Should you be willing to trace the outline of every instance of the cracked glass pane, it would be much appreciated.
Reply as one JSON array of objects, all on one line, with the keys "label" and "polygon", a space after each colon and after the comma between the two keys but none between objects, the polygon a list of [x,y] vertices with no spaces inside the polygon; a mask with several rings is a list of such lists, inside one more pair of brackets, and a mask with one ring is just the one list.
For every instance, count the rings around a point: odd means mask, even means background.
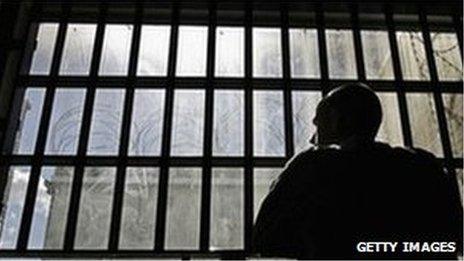
[{"label": "cracked glass pane", "polygon": [[171,155],[176,156],[197,156],[202,155],[203,151],[204,103],[204,90],[176,90],[174,96],[173,120],[172,123],[172,136]]},{"label": "cracked glass pane", "polygon": [[291,73],[291,78],[319,78],[320,76],[319,51],[317,33],[317,29],[300,28],[296,29],[291,29],[289,30]]},{"label": "cracked glass pane", "polygon": [[99,73],[100,75],[113,76],[118,76],[127,75],[128,71],[132,35],[133,27],[132,25],[106,25],[103,43],[102,50]]},{"label": "cracked glass pane", "polygon": [[153,249],[155,237],[155,230],[156,212],[158,193],[159,168],[151,168],[131,167],[126,169],[126,176],[123,203],[122,218],[121,222],[119,248],[122,249]]},{"label": "cracked glass pane", "polygon": [[19,117],[18,124],[15,135],[15,139],[14,143],[13,154],[33,154],[35,149],[42,112],[44,99],[45,95],[45,88],[28,88],[25,92],[21,107],[21,111]]},{"label": "cracked glass pane", "polygon": [[2,220],[0,230],[0,249],[12,249],[16,248],[20,228],[20,224],[24,207],[27,188],[30,176],[31,167],[25,166],[11,166],[9,170],[6,187],[4,191],[1,214]]},{"label": "cracked glass pane", "polygon": [[97,89],[96,91],[89,136],[89,141],[87,151],[88,155],[114,155],[118,154],[123,110],[125,91],[121,89]]},{"label": "cracked glass pane", "polygon": [[388,33],[389,32],[384,31],[362,30],[361,35],[363,54],[364,61],[365,67],[366,79],[371,80],[393,80],[394,78],[392,63]]},{"label": "cracked glass pane", "polygon": [[94,44],[96,29],[96,25],[92,24],[68,24],[64,45],[63,54],[61,61],[59,72],[60,75],[88,75],[89,73],[91,60]]},{"label": "cracked glass pane", "polygon": [[438,121],[435,106],[434,98],[432,93],[407,93],[406,95],[409,115],[410,119],[413,142],[413,146],[425,149],[433,153],[438,157],[443,156],[443,152],[438,125]]},{"label": "cracked glass pane", "polygon": [[253,28],[252,37],[253,53],[252,51],[253,69],[253,77],[268,78],[278,78],[282,77],[282,57],[281,36],[281,32],[279,28]]},{"label": "cracked glass pane", "polygon": [[201,180],[201,168],[171,168],[169,172],[169,180],[167,206],[166,223],[166,230],[165,249],[199,249],[200,219]]},{"label": "cracked glass pane", "polygon": [[245,43],[244,36],[244,29],[240,27],[225,27],[219,26],[216,30],[216,36],[215,77],[244,77],[244,47]]},{"label": "cracked glass pane", "polygon": [[176,76],[200,77],[206,75],[207,42],[208,34],[208,28],[205,26],[179,26],[178,47],[177,53]]},{"label": "cracked glass pane", "polygon": [[403,138],[400,119],[398,99],[396,93],[385,93],[377,93],[380,99],[382,107],[383,117],[381,125],[379,131],[377,135],[377,140],[388,143],[393,146],[403,146]]},{"label": "cracked glass pane", "polygon": [[356,58],[355,59],[354,46],[353,35],[351,30],[345,30],[329,29],[325,31],[326,35],[327,55],[328,60],[329,78],[334,79],[357,79]]},{"label": "cracked glass pane", "polygon": [[244,182],[243,169],[237,168],[215,168],[212,170],[211,215],[211,239],[210,250],[225,249],[242,249],[244,244],[243,240],[244,226],[244,189],[243,191]]},{"label": "cracked glass pane", "polygon": [[447,122],[448,130],[450,137],[451,146],[454,157],[463,157],[463,94],[443,94],[444,106],[445,113]]},{"label": "cracked glass pane", "polygon": [[293,117],[294,145],[296,154],[310,147],[310,142],[311,136],[315,134],[316,130],[316,126],[312,123],[315,116],[317,106],[322,97],[321,92],[299,91],[292,91],[292,101],[293,109],[292,107]]},{"label": "cracked glass pane", "polygon": [[160,155],[162,135],[164,104],[164,90],[152,90],[138,89],[135,90],[131,123],[130,137],[128,154],[131,156],[149,156]]},{"label": "cracked glass pane", "polygon": [[253,191],[253,195],[254,204],[253,206],[254,218],[255,220],[259,212],[261,205],[268,194],[270,190],[272,184],[277,178],[281,174],[281,169],[277,168],[255,168],[253,173],[254,177],[253,186],[254,186]]},{"label": "cracked glass pane", "polygon": [[36,47],[33,54],[31,63],[30,72],[28,72],[32,75],[46,75],[50,73],[52,61],[54,50],[56,43],[56,39],[59,25],[56,23],[41,23],[38,30],[37,34],[36,43]]},{"label": "cracked glass pane", "polygon": [[285,133],[284,124],[283,101],[283,93],[280,91],[254,91],[253,94],[253,114],[254,156],[285,156]]},{"label": "cracked glass pane", "polygon": [[437,32],[432,32],[431,35],[432,44],[437,70],[439,80],[444,81],[461,81],[463,78],[462,62],[459,48],[459,44],[455,33]]},{"label": "cracked glass pane", "polygon": [[426,57],[423,38],[421,32],[405,31],[396,32],[400,62],[404,81],[405,80],[430,80],[429,70]]},{"label": "cracked glass pane", "polygon": [[59,166],[57,167],[42,167],[37,192],[28,244],[28,249],[62,249],[64,244],[65,231],[67,223],[67,218],[69,207],[69,202],[71,193],[74,168],[65,166]]},{"label": "cracked glass pane", "polygon": [[79,137],[86,91],[85,89],[73,89],[57,88],[55,93],[47,139],[45,151],[46,154],[60,155],[75,155],[77,151]]},{"label": "cracked glass pane", "polygon": [[139,52],[137,71],[137,76],[167,76],[167,68],[169,51],[170,33],[170,26],[147,25],[143,25],[141,31],[140,47]]},{"label": "cracked glass pane", "polygon": [[216,90],[214,96],[213,142],[213,155],[218,156],[242,156],[244,152],[244,91],[222,90]]},{"label": "cracked glass pane", "polygon": [[116,168],[110,167],[86,167],[84,173],[77,223],[74,249],[107,249],[109,240],[110,229],[110,225],[112,214],[112,207],[116,172]]}]

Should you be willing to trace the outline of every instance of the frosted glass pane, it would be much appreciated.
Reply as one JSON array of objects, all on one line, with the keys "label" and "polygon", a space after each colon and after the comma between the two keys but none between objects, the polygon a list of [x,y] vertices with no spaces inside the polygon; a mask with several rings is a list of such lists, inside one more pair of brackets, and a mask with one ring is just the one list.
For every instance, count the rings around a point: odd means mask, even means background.
[{"label": "frosted glass pane", "polygon": [[252,37],[253,53],[252,57],[253,61],[253,77],[274,78],[278,78],[282,77],[282,56],[281,37],[281,33],[280,29],[276,28],[253,28]]},{"label": "frosted glass pane", "polygon": [[438,156],[442,156],[443,154],[441,142],[435,105],[433,94],[413,93],[406,94],[408,109],[411,124],[413,143],[414,147],[417,147],[425,149],[433,153]]},{"label": "frosted glass pane", "polygon": [[446,81],[460,81],[463,79],[462,75],[463,75],[461,55],[459,49],[459,45],[456,34],[452,33],[435,33],[431,33],[431,37],[433,49],[437,70],[439,80]]},{"label": "frosted glass pane", "polygon": [[270,187],[280,174],[282,170],[275,168],[254,168],[254,183],[253,181],[254,188],[253,192],[254,192],[253,198],[254,200],[254,205],[253,209],[254,215],[254,219],[256,219],[257,215],[264,200],[270,191]]},{"label": "frosted glass pane", "polygon": [[172,128],[172,138],[171,155],[176,156],[198,156],[202,154],[203,150],[204,105],[204,91],[200,90],[176,90],[174,97],[173,119]]},{"label": "frosted glass pane", "polygon": [[244,218],[244,191],[243,187],[244,183],[243,169],[233,168],[214,168],[212,172],[211,227],[211,239],[210,250],[225,249],[239,249],[243,248]]},{"label": "frosted glass pane", "polygon": [[88,75],[89,73],[91,60],[94,44],[96,29],[96,25],[92,24],[68,24],[61,63],[59,73],[62,75]]},{"label": "frosted glass pane", "polygon": [[453,155],[455,157],[463,157],[463,94],[443,94],[444,107],[451,144]]},{"label": "frosted glass pane", "polygon": [[143,25],[141,31],[141,35],[137,71],[137,75],[142,76],[167,76],[167,68],[169,51],[170,33],[170,26]]},{"label": "frosted glass pane", "polygon": [[140,90],[135,90],[130,135],[129,152],[128,150],[129,155],[133,156],[160,155],[162,136],[164,104],[164,90],[146,90],[138,89]]},{"label": "frosted glass pane", "polygon": [[102,50],[102,54],[100,64],[100,68],[99,75],[108,75],[112,76],[123,75],[127,75],[132,36],[133,26],[131,25],[106,25]]},{"label": "frosted glass pane", "polygon": [[284,124],[283,101],[283,93],[279,91],[255,91],[253,94],[253,104],[254,102],[253,114],[254,156],[285,156],[285,137]]},{"label": "frosted glass pane", "polygon": [[461,203],[462,206],[464,206],[464,186],[463,181],[464,183],[463,176],[463,169],[456,169],[456,175],[457,183],[459,191]]},{"label": "frosted glass pane", "polygon": [[34,152],[42,113],[42,109],[45,95],[45,88],[28,88],[25,92],[21,108],[18,125],[16,131],[13,152],[15,154],[31,154]]},{"label": "frosted glass pane", "polygon": [[316,109],[318,104],[321,99],[321,93],[319,92],[297,91],[292,92],[293,118],[294,143],[295,149],[295,153],[298,153],[310,147],[309,141],[316,131],[316,126],[312,123],[316,113]]},{"label": "frosted glass pane", "polygon": [[0,249],[15,249],[19,234],[21,220],[24,206],[27,187],[29,181],[31,168],[24,166],[12,166],[9,170],[7,182],[4,192],[1,213],[2,221],[0,224]]},{"label": "frosted glass pane", "polygon": [[206,75],[207,42],[208,32],[208,28],[204,26],[179,26],[179,32],[177,60],[176,71],[177,76],[194,76],[198,77]]},{"label": "frosted glass pane", "polygon": [[351,30],[339,30],[332,29],[326,30],[327,52],[328,58],[329,78],[334,79],[357,79],[356,59],[355,58],[354,48],[353,35]]},{"label": "frosted glass pane", "polygon": [[28,245],[28,249],[62,249],[64,244],[65,231],[67,222],[67,218],[69,207],[69,203],[72,186],[73,173],[74,171],[72,167],[61,166],[57,167],[43,167],[41,171],[34,209],[32,222]]},{"label": "frosted glass pane", "polygon": [[394,78],[388,33],[389,32],[383,31],[369,31],[365,30],[361,32],[362,45],[365,68],[366,78],[369,80],[393,80]]},{"label": "frosted glass pane", "polygon": [[77,225],[76,230],[76,235],[74,249],[107,249],[109,240],[110,225],[112,214],[112,208],[116,168],[104,167],[86,167],[84,172],[83,183],[81,194]]},{"label": "frosted glass pane", "polygon": [[66,155],[75,155],[77,151],[85,98],[85,89],[70,89],[58,88],[55,93],[53,106],[48,133],[45,154]]},{"label": "frosted glass pane", "polygon": [[289,32],[290,47],[291,77],[294,78],[320,78],[320,72],[319,51],[317,33],[316,29],[309,29],[303,28],[301,29],[290,29]]},{"label": "frosted glass pane", "polygon": [[421,32],[397,32],[396,36],[398,44],[400,62],[404,80],[428,80],[430,79],[428,66],[423,43],[423,38]]},{"label": "frosted glass pane", "polygon": [[122,119],[123,114],[124,90],[118,89],[97,89],[96,91],[92,117],[87,151],[89,155],[115,155],[118,153]]},{"label": "frosted glass pane", "polygon": [[217,27],[216,32],[216,37],[215,76],[224,77],[244,77],[244,42],[245,44],[244,35],[244,29],[237,27]]},{"label": "frosted glass pane", "polygon": [[169,181],[167,206],[166,233],[165,245],[166,249],[199,249],[200,209],[201,187],[201,168],[171,168],[169,172]]},{"label": "frosted glass pane", "polygon": [[403,138],[400,119],[398,99],[396,93],[377,93],[380,99],[383,113],[383,117],[381,125],[377,136],[377,140],[388,143],[393,146],[403,146]]},{"label": "frosted glass pane", "polygon": [[120,234],[119,249],[153,249],[155,237],[155,228],[156,210],[158,194],[158,190],[159,168],[140,168],[132,167],[127,169],[124,193],[124,198]]},{"label": "frosted glass pane", "polygon": [[30,72],[31,75],[46,75],[50,73],[52,61],[54,50],[56,43],[56,39],[59,27],[57,23],[43,23],[39,25],[36,40],[36,47],[33,54],[31,63]]},{"label": "frosted glass pane", "polygon": [[243,91],[217,90],[214,97],[213,141],[213,154],[217,156],[242,156],[244,152],[244,104]]}]

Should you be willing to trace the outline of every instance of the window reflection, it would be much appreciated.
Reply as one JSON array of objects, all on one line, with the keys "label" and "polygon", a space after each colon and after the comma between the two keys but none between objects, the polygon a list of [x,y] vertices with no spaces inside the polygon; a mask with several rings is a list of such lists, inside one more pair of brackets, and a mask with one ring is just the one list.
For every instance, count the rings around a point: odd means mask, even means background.
[{"label": "window reflection", "polygon": [[253,77],[270,78],[277,78],[282,77],[282,56],[281,37],[281,33],[280,29],[276,28],[253,28],[252,42],[253,48]]},{"label": "window reflection", "polygon": [[206,65],[208,28],[205,26],[179,26],[179,34],[177,55],[176,74],[178,76],[200,77],[206,75]]},{"label": "window reflection", "polygon": [[401,67],[404,80],[430,80],[429,70],[425,53],[425,49],[423,43],[424,42],[421,32],[415,32],[411,31],[409,32],[401,31],[396,33],[396,38],[397,38]]},{"label": "window reflection", "polygon": [[137,76],[167,76],[167,68],[169,51],[170,35],[170,26],[143,25],[141,31],[140,47],[139,52],[137,71]]},{"label": "window reflection", "polygon": [[366,78],[375,80],[379,79],[386,80],[392,80],[394,79],[390,48],[388,34],[386,31],[378,31],[365,30],[361,31],[362,47],[363,55],[365,66]]},{"label": "window reflection", "polygon": [[61,61],[59,73],[62,75],[88,75],[89,73],[92,53],[93,52],[96,29],[96,25],[92,24],[68,24],[65,42],[64,43],[62,60]]},{"label": "window reflection", "polygon": [[100,64],[100,68],[99,75],[127,75],[128,69],[130,50],[131,46],[131,42],[133,27],[132,25],[106,25],[102,50],[102,54]]},{"label": "window reflection", "polygon": [[357,75],[356,62],[354,50],[354,44],[352,32],[351,30],[340,30],[330,29],[326,31],[326,40],[328,60],[329,73],[329,77],[333,79],[357,79]]},{"label": "window reflection", "polygon": [[291,29],[289,30],[291,73],[291,78],[319,78],[320,76],[319,51],[317,35],[317,29],[305,29]]},{"label": "window reflection", "polygon": [[459,49],[459,45],[456,34],[452,33],[448,33],[442,32],[438,33],[434,31],[431,35],[432,44],[437,70],[439,80],[444,81],[459,81],[463,79],[462,77],[463,73],[461,55]]},{"label": "window reflection", "polygon": [[224,77],[243,77],[244,75],[244,29],[236,27],[220,27],[222,26],[216,28],[216,37],[215,76]]}]

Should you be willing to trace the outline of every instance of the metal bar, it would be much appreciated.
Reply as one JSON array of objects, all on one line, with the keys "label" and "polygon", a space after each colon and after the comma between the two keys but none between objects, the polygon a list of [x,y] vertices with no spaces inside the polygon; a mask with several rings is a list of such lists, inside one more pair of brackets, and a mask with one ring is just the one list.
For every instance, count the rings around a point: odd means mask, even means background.
[{"label": "metal bar", "polygon": [[462,61],[463,51],[463,31],[462,16],[462,12],[461,15],[456,14],[454,15],[453,16],[453,21],[454,27],[456,32],[460,50],[461,58]]},{"label": "metal bar", "polygon": [[321,86],[322,94],[325,95],[329,92],[329,80],[328,61],[326,41],[324,16],[322,3],[318,3],[316,7],[316,24],[318,36],[319,58],[321,74]]},{"label": "metal bar", "polygon": [[354,2],[351,7],[351,21],[355,51],[356,61],[356,66],[357,70],[358,78],[360,81],[365,82],[366,80],[365,66],[364,64],[363,51],[361,37],[359,21],[359,16],[358,5]]}]

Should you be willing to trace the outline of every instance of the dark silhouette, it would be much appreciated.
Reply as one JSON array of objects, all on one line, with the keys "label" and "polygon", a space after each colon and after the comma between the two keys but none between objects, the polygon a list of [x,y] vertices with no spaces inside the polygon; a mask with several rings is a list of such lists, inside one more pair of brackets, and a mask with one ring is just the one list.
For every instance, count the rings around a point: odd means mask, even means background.
[{"label": "dark silhouette", "polygon": [[[333,90],[318,105],[314,122],[317,127],[317,133],[312,140],[317,145],[295,156],[287,165],[284,171],[274,183],[259,212],[253,233],[253,251],[261,256],[312,259],[420,258],[445,259],[456,258],[458,251],[462,253],[462,210],[455,178],[447,174],[434,156],[430,153],[420,149],[404,148],[393,148],[386,144],[374,141],[382,119],[382,111],[378,97],[364,84],[347,84]],[[420,242],[422,247],[425,243],[442,242],[455,242],[456,252],[432,252],[423,247],[422,252],[403,252],[403,242]],[[399,242],[395,252],[366,253],[357,251],[357,243],[366,241],[373,242],[385,241]]]}]

